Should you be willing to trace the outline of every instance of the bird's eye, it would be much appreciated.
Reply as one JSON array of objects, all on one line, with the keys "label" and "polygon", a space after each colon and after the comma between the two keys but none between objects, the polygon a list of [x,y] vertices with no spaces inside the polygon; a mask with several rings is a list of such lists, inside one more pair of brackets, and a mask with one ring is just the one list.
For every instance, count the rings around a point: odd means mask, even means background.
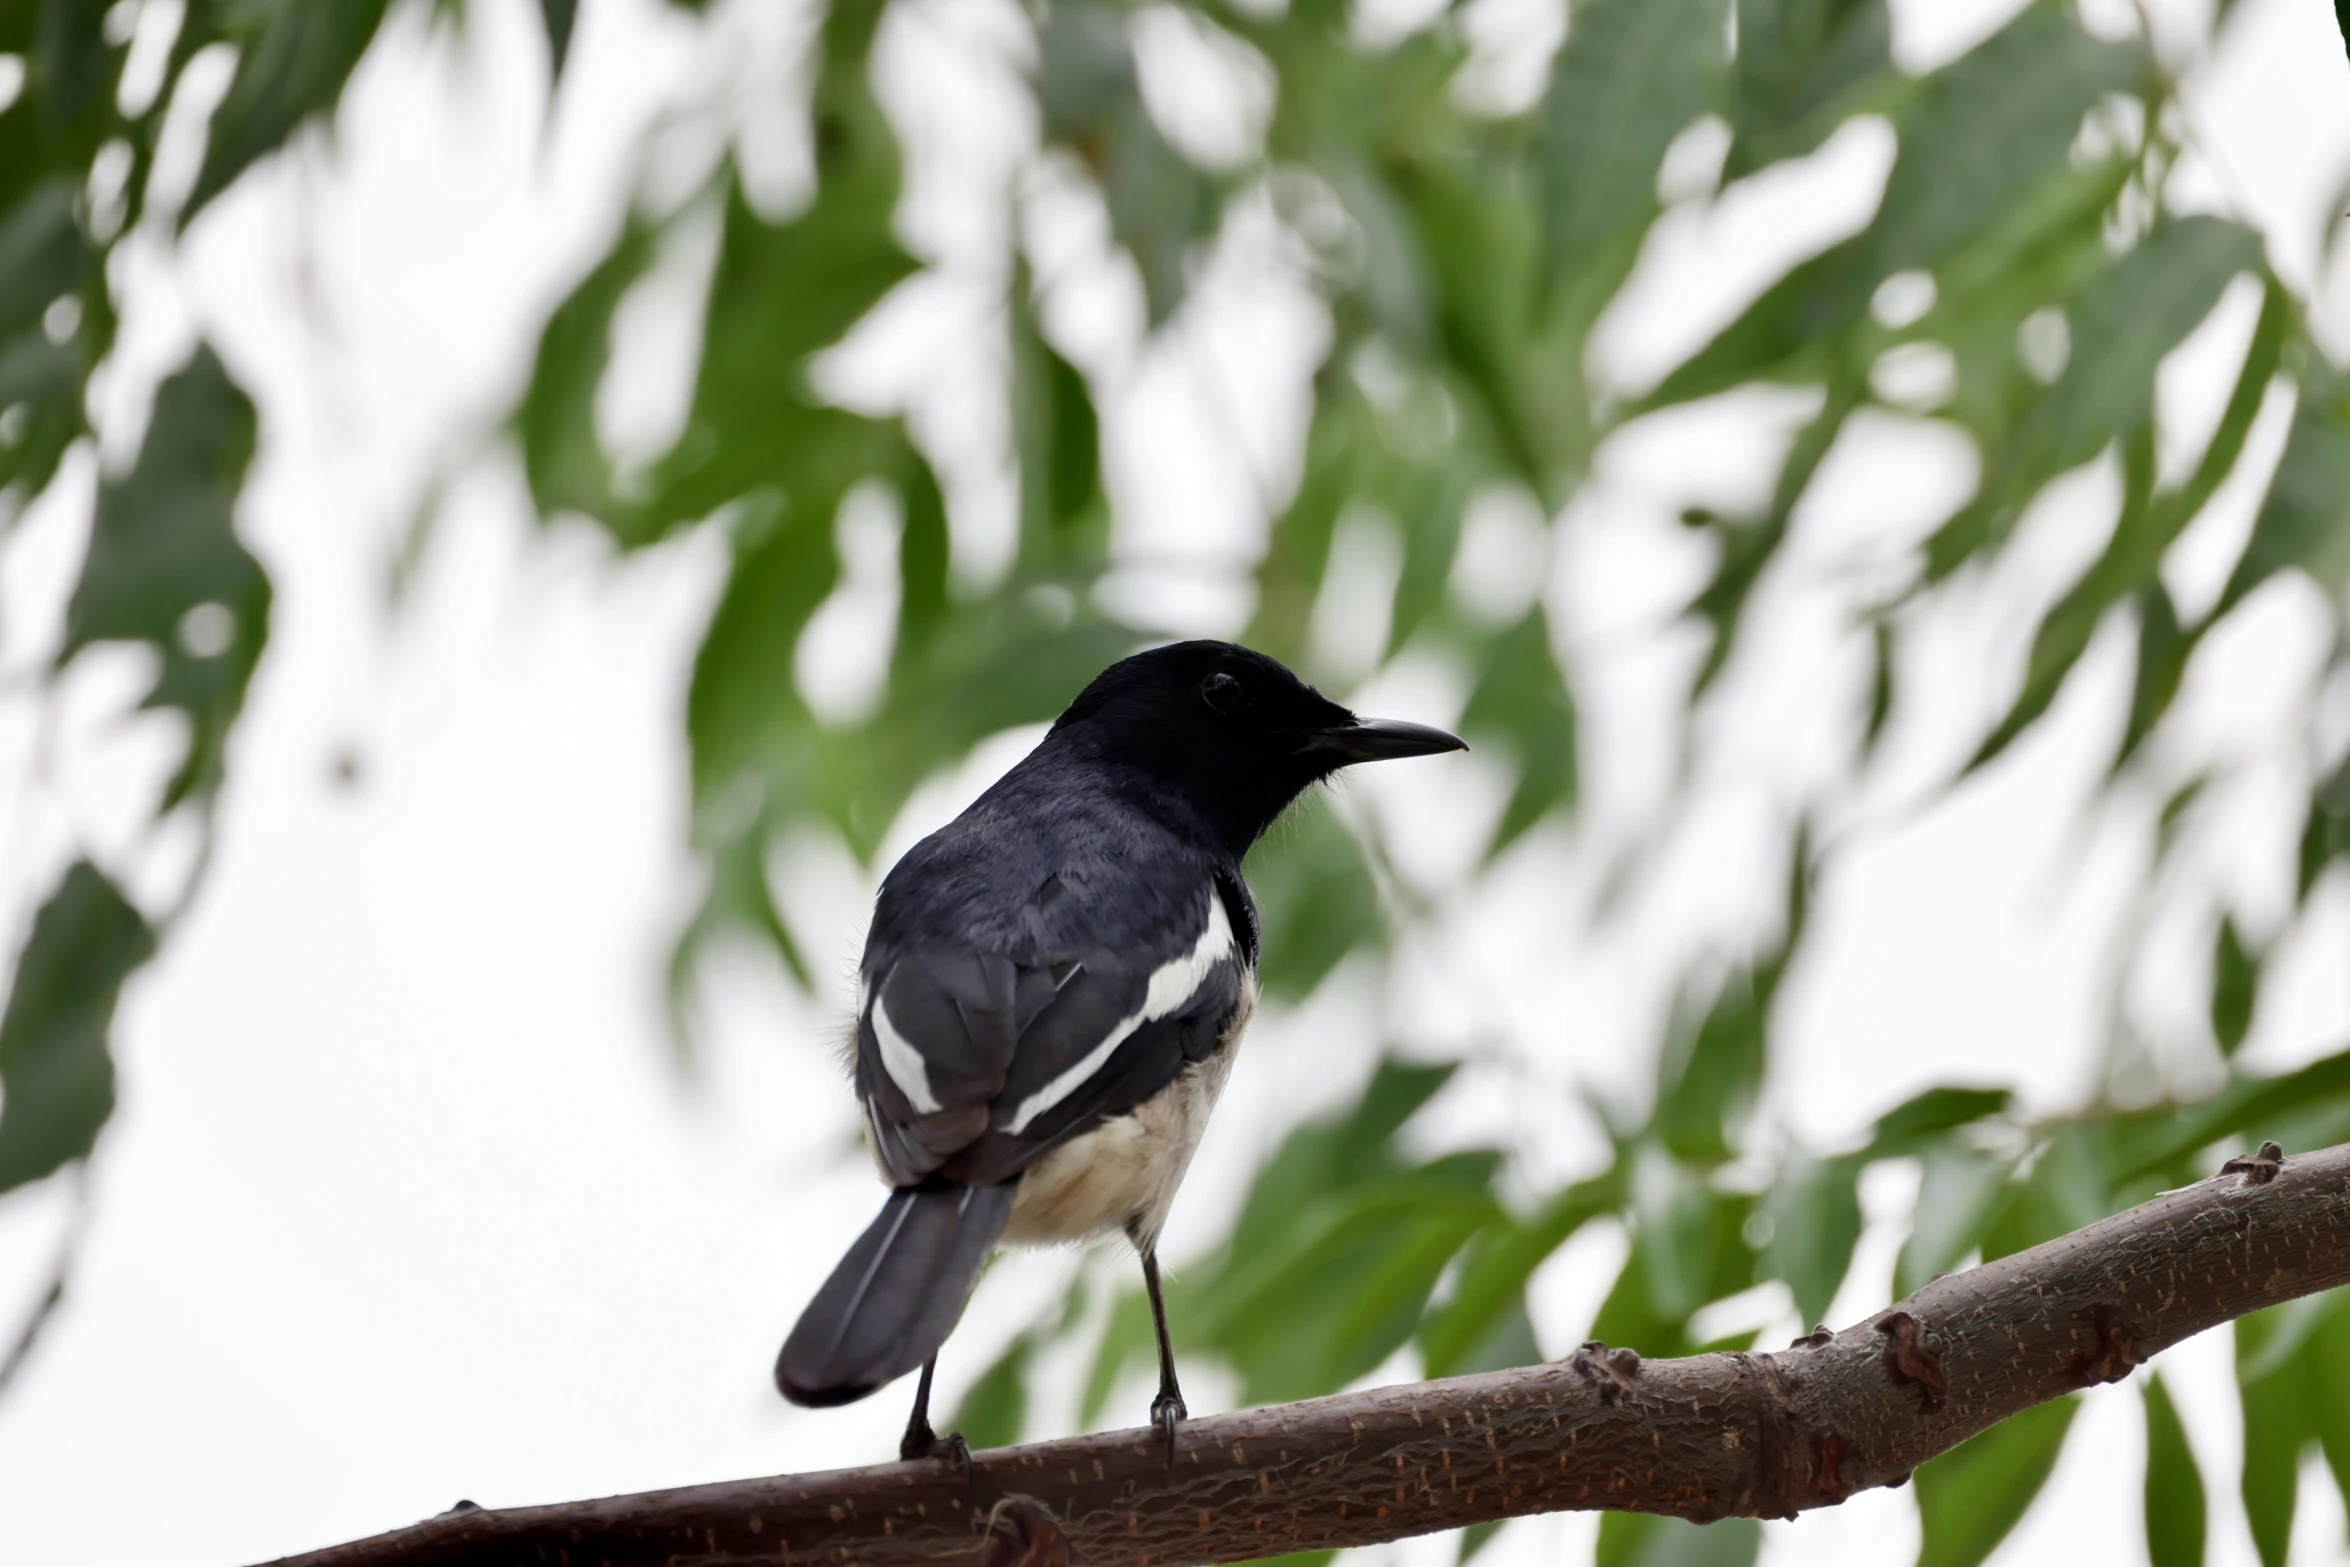
[{"label": "bird's eye", "polygon": [[1219,671],[1208,676],[1202,686],[1202,695],[1209,706],[1219,712],[1229,714],[1237,711],[1245,705],[1247,694],[1242,682],[1231,673]]}]

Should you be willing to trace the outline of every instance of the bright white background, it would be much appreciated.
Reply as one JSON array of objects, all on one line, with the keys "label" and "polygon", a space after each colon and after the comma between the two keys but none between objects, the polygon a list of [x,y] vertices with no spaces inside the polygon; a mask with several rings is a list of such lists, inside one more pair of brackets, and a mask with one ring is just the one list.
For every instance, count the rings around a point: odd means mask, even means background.
[{"label": "bright white background", "polygon": [[[0,1412],[0,1562],[233,1564],[379,1530],[449,1506],[539,1501],[885,1458],[904,1414],[901,1389],[842,1412],[790,1410],[767,1383],[780,1334],[877,1201],[831,1046],[874,874],[821,840],[792,846],[772,866],[828,988],[801,999],[748,957],[713,976],[694,1074],[674,1069],[660,998],[664,945],[690,900],[680,716],[684,675],[722,563],[707,537],[621,561],[585,526],[535,529],[511,462],[479,433],[516,392],[530,335],[634,185],[657,201],[689,186],[722,133],[785,200],[802,166],[782,97],[798,28],[784,6],[723,5],[706,33],[647,0],[589,3],[551,124],[534,6],[489,0],[438,37],[404,7],[356,80],[335,138],[261,170],[169,253],[135,245],[124,373],[108,388],[109,456],[131,449],[144,387],[203,329],[262,402],[263,448],[239,521],[279,588],[273,639],[234,751],[217,862],[193,914],[126,997],[117,1032],[123,1104],[97,1159],[89,1232],[66,1307]],[[1338,805],[1380,833],[1432,910],[1387,973],[1349,967],[1304,1008],[1260,1020],[1169,1236],[1176,1263],[1213,1239],[1262,1149],[1367,1068],[1382,993],[1401,1039],[1477,1058],[1413,1135],[1512,1139],[1538,1180],[1574,1173],[1594,1148],[1573,1091],[1637,1092],[1669,975],[1688,952],[1752,941],[1777,883],[1773,806],[1838,765],[1833,695],[1857,678],[1838,585],[1948,512],[1973,462],[1929,421],[1883,419],[1838,454],[1700,742],[1693,801],[1661,813],[1672,692],[1690,656],[1670,617],[1698,569],[1671,517],[1754,490],[1789,416],[1768,402],[1659,420],[1612,443],[1553,544],[1504,512],[1480,520],[1453,590],[1492,615],[1546,593],[1585,701],[1586,813],[1472,881],[1460,869],[1498,781],[1477,757],[1411,764],[1347,783]],[[2197,1008],[2211,898],[2265,933],[2284,921],[2301,726],[2326,649],[2306,588],[2276,587],[2197,663],[2165,754],[2230,759],[2230,782],[2193,828],[2185,886],[2140,898],[2154,797],[2090,800],[2127,697],[2127,647],[2102,643],[2040,736],[1948,800],[1919,802],[2018,669],[2029,619],[2093,553],[2111,519],[2112,476],[2092,467],[2036,511],[1990,589],[1955,592],[1921,629],[1890,762],[1837,805],[1854,846],[1820,896],[1812,954],[1784,997],[1773,1113],[1829,1146],[1930,1081],[2006,1082],[2036,1110],[2078,1103],[2110,1049],[2185,1088],[2210,1066]],[[1128,612],[1167,630],[1231,632],[1247,612],[1243,573],[1289,463],[1322,323],[1243,217],[1167,342],[1137,349],[1138,297],[1082,195],[1032,174],[1024,207],[1056,331],[1103,400]],[[1034,144],[1011,87],[1028,45],[1010,6],[931,0],[901,7],[882,48],[883,95],[911,143],[906,236],[936,266],[830,373],[860,403],[908,407],[949,473],[959,572],[983,578],[1007,537],[1001,414],[972,355],[999,245],[988,191]],[[2191,73],[2197,139],[2176,197],[2256,220],[2338,350],[2347,325],[2319,258],[2350,160],[2350,68],[2319,0],[2244,0],[2228,53]],[[0,685],[0,934],[13,949],[40,889],[79,843],[158,907],[184,873],[184,845],[133,831],[174,737],[124,712],[137,669],[102,657],[78,666],[46,716]],[[1786,259],[1864,221],[1891,143],[1860,125],[1800,168],[1715,201],[1702,133],[1667,168],[1675,206],[1593,352],[1603,375],[1635,388],[1703,338]],[[2131,1387],[2093,1391],[2056,1479],[1999,1561],[2108,1561],[2138,1537],[2139,1404]],[[2248,1049],[2278,1067],[2339,1044],[2350,1027],[2350,888],[2333,885],[2285,940]],[[38,665],[79,555],[97,460],[87,453],[0,550],[0,673]],[[692,254],[634,315],[605,410],[616,439],[652,449],[677,416],[694,299]],[[2253,1559],[2233,1493],[2239,1438],[2223,1332],[2163,1356],[2213,1487],[2215,1563]],[[1204,152],[1248,146],[1249,90],[1146,21],[1153,106]],[[1882,1492],[1768,1531],[1770,1561],[1903,1562],[1916,1550],[1910,1495]],[[889,595],[858,571],[788,677],[838,712],[862,699]],[[946,1401],[1067,1279],[1075,1259],[1048,1254],[996,1268],[945,1357]],[[1349,530],[1321,622],[1317,675],[1353,686],[1394,551],[1370,525]],[[2251,312],[2240,296],[2165,370],[2163,413],[2190,460],[2232,377]],[[46,1188],[0,1203],[0,1321],[14,1321],[67,1223],[68,1193]],[[1553,1354],[1579,1339],[1623,1242],[1592,1231],[1539,1277],[1536,1326]],[[1525,93],[1558,29],[1555,5],[1486,0],[1490,91]],[[1837,1324],[1883,1303],[1915,1176],[1889,1168],[1866,1191],[1872,1224]],[[1948,59],[2015,9],[2010,0],[1896,3],[1902,58]],[[2221,498],[2166,565],[2182,602],[2217,591],[2249,516],[2242,491]],[[1357,689],[1361,707],[1442,722],[1458,711],[1460,672],[1417,658]],[[948,816],[1032,738],[1009,736],[916,799],[889,852]],[[386,575],[436,469],[459,472],[402,607],[386,610]],[[2344,1561],[2342,1508],[2313,1468],[2294,1559]],[[1596,1526],[1575,1517],[1512,1525],[1488,1560],[1548,1562]],[[1659,867],[1630,906],[1598,913],[1609,872],[1650,842]],[[2156,6],[2166,53],[2188,59],[2202,8]],[[843,542],[870,559],[887,523],[849,517]],[[1206,1367],[1189,1374],[1195,1409],[1231,1396]],[[2286,407],[2255,434],[2255,461],[2273,463]],[[1432,1564],[1452,1548],[1423,1542],[1382,1554]],[[2115,978],[2140,930],[2155,958]]]}]

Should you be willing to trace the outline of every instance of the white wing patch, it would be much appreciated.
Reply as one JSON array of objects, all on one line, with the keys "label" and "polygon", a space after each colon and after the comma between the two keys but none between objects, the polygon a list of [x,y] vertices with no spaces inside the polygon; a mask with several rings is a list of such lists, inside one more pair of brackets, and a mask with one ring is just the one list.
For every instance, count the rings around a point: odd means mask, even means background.
[{"label": "white wing patch", "polygon": [[896,1029],[888,1016],[885,1002],[877,998],[871,1006],[871,1020],[884,1068],[917,1113],[936,1114],[943,1108],[929,1084],[925,1060],[918,1050]]},{"label": "white wing patch", "polygon": [[[1062,1101],[1105,1065],[1115,1050],[1143,1024],[1171,1014],[1188,1001],[1215,966],[1233,951],[1233,935],[1223,901],[1210,887],[1207,924],[1189,952],[1168,961],[1152,974],[1141,1011],[1119,1021],[1089,1053],[1022,1101],[1005,1130],[1017,1136],[1040,1115]],[[884,1043],[884,1060],[889,1063],[888,1046]],[[880,1014],[876,1008],[877,1034]]]}]

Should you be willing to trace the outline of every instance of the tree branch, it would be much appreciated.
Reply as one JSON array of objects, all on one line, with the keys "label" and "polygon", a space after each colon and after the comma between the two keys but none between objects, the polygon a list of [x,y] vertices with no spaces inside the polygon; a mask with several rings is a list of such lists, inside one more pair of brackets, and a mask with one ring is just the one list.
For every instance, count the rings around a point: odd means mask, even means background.
[{"label": "tree branch", "polygon": [[1703,1522],[1727,1516],[1788,1516],[1905,1479],[1916,1466],[2029,1407],[2093,1383],[2120,1380],[2147,1357],[2202,1330],[2278,1303],[2350,1282],[2350,1144],[2280,1162],[2272,1144],[2217,1176],[2028,1251],[1934,1282],[1868,1322],[1782,1350],[1652,1361],[1594,1344],[1550,1365],[1330,1397],[1186,1422],[1173,1466],[1154,1432],[1115,1432],[979,1453],[968,1485],[960,1464],[940,1460],[735,1482],[560,1505],[453,1512],[382,1536],[289,1559],[282,1567],[479,1567],[520,1562],[582,1567],[795,1562],[887,1567],[950,1563],[1096,1567],[1236,1561],[1311,1547],[1354,1546],[1537,1512],[1599,1508],[1668,1513]]}]

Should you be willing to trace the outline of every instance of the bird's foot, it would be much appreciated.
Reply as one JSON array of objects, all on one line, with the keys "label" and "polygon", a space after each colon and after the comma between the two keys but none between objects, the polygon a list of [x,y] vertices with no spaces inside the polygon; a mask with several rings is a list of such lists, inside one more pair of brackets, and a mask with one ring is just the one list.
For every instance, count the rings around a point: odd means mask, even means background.
[{"label": "bird's foot", "polygon": [[1168,1468],[1173,1468],[1176,1455],[1178,1423],[1188,1418],[1188,1409],[1179,1391],[1170,1387],[1162,1390],[1152,1403],[1150,1413],[1151,1424],[1162,1432],[1166,1449]]},{"label": "bird's foot", "polygon": [[915,1461],[939,1458],[960,1463],[968,1489],[974,1479],[974,1464],[971,1450],[962,1433],[954,1432],[940,1438],[925,1420],[909,1428],[901,1440],[900,1461]]}]

